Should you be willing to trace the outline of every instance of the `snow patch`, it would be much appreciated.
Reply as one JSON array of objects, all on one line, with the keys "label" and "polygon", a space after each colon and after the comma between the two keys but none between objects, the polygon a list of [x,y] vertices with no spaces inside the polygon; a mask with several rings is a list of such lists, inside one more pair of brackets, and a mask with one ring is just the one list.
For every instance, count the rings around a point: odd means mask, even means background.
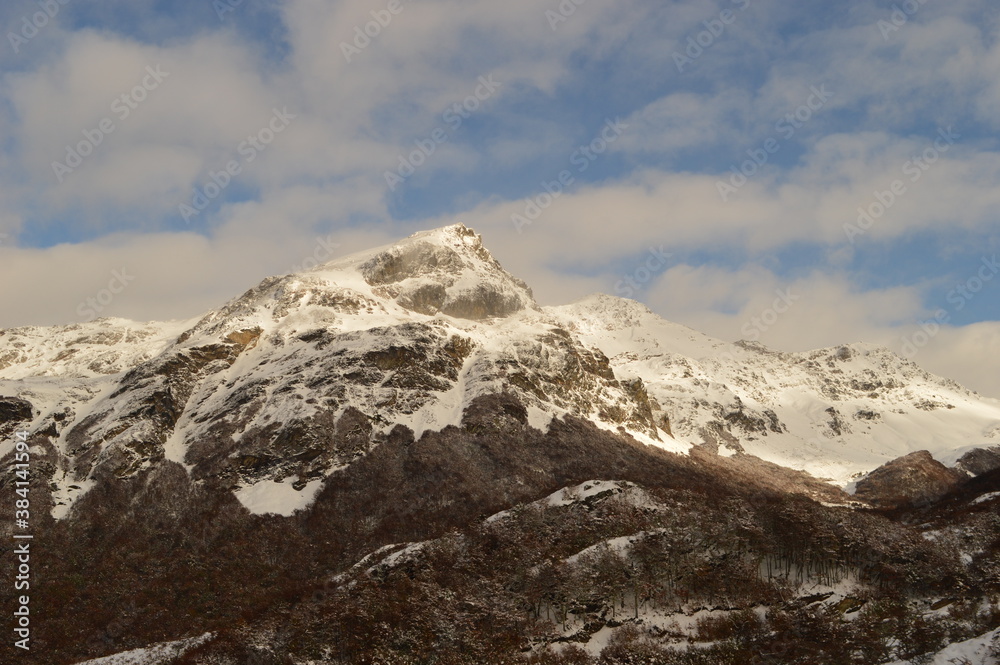
[{"label": "snow patch", "polygon": [[61,520],[68,516],[74,504],[97,483],[93,480],[74,481],[64,473],[62,478],[54,481],[56,486],[52,493],[53,505],[51,515],[56,520]]},{"label": "snow patch", "polygon": [[556,507],[561,507],[575,504],[607,491],[611,491],[620,493],[627,489],[637,489],[637,485],[627,481],[593,480],[581,484],[561,489],[536,503]]},{"label": "snow patch", "polygon": [[170,642],[166,642],[113,655],[85,661],[79,663],[76,665],[167,665],[187,652],[211,639],[215,634],[206,632],[204,635]]},{"label": "snow patch", "polygon": [[527,407],[528,417],[528,425],[533,428],[543,432],[547,432],[552,422],[555,418],[555,414],[544,410],[536,406],[532,405]]},{"label": "snow patch", "polygon": [[311,481],[301,490],[294,489],[292,479],[287,479],[283,482],[276,482],[267,479],[242,488],[235,492],[236,497],[245,508],[255,515],[268,514],[275,514],[283,516],[291,516],[294,512],[308,508],[312,503],[322,486],[324,479],[318,479]]},{"label": "snow patch", "polygon": [[980,496],[973,500],[970,505],[976,505],[990,501],[995,499],[1000,498],[1000,492],[992,492]]},{"label": "snow patch", "polygon": [[[952,644],[936,654],[928,663],[928,665],[953,665],[959,663],[966,663],[970,665],[996,665],[997,659],[991,655],[991,644],[1000,639],[1000,629],[966,641]],[[886,665],[908,665],[908,661],[895,661]]]}]

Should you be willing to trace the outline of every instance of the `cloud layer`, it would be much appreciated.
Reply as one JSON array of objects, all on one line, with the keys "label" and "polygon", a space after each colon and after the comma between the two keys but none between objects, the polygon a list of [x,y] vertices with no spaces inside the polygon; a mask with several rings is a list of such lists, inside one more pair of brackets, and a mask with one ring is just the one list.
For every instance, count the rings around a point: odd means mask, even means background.
[{"label": "cloud layer", "polygon": [[901,16],[883,2],[792,9],[773,0],[693,0],[668,4],[446,0],[383,2],[297,0],[285,3],[233,3],[231,12],[171,3],[102,3],[100,10],[68,3],[29,38],[33,2],[6,6],[0,15],[9,32],[0,82],[0,280],[0,326],[67,323],[89,315],[87,302],[124,271],[133,278],[100,312],[139,319],[189,318],[218,305],[263,277],[456,220],[476,228],[506,266],[531,283],[542,302],[555,304],[598,291],[642,299],[662,315],[727,339],[751,338],[789,351],[859,340],[887,345],[984,393],[1000,397],[1000,329],[995,308],[1000,280],[980,272],[998,252],[1000,72],[997,12],[986,1],[917,4]]}]

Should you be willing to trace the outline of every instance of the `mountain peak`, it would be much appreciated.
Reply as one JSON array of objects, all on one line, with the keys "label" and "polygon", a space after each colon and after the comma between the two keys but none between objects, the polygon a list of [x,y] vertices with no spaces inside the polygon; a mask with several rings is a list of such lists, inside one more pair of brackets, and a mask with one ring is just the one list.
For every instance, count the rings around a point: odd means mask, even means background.
[{"label": "mountain peak", "polygon": [[397,245],[404,244],[409,241],[420,240],[446,245],[482,248],[482,237],[471,228],[462,223],[458,223],[450,225],[417,232],[395,243]]},{"label": "mountain peak", "polygon": [[539,310],[526,283],[507,272],[484,246],[480,235],[462,223],[419,232],[392,244],[338,258],[307,271],[269,278],[202,319],[194,332],[216,334],[256,327],[268,330],[287,319],[312,326],[362,312],[380,312],[392,320],[409,318],[414,314],[429,316],[443,315],[475,321],[506,317],[523,310]]},{"label": "mountain peak", "polygon": [[391,300],[405,309],[429,315],[440,313],[458,318],[478,320],[496,317],[504,317],[524,309],[537,309],[530,288],[521,280],[508,273],[483,245],[481,236],[461,223],[416,233],[392,245],[337,260],[319,268],[317,272],[354,270],[361,275],[376,297]]}]

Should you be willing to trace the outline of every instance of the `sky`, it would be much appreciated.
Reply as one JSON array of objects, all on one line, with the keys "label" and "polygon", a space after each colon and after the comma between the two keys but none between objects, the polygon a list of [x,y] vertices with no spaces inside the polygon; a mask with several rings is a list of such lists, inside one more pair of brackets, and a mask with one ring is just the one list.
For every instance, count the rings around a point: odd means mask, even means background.
[{"label": "sky", "polygon": [[788,352],[860,342],[882,345],[988,396],[1000,397],[1000,232],[1000,43],[1000,7],[985,0],[791,3],[774,0],[370,0],[101,0],[11,0],[0,12],[0,284],[0,327],[70,324],[108,315],[141,320],[189,319],[218,306],[270,275],[285,274],[423,230],[460,222],[475,229],[507,269],[530,284],[540,304],[563,304],[599,291],[639,300],[664,317],[729,341],[746,339]]}]

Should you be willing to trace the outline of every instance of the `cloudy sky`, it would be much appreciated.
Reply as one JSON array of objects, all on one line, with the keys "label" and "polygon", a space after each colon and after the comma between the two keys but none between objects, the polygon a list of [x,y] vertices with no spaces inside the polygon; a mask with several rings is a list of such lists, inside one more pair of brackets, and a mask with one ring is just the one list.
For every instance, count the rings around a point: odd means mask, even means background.
[{"label": "cloudy sky", "polygon": [[746,338],[789,351],[860,341],[884,344],[983,393],[1000,397],[1000,324],[997,320],[1000,193],[1000,9],[988,0],[851,2],[560,0],[194,0],[11,0],[0,9],[6,40],[0,48],[0,326],[67,324],[94,316],[88,298],[101,298],[100,314],[144,320],[190,318],[219,305],[261,279],[458,220],[476,229],[507,269],[530,282],[541,304],[563,303],[596,291],[640,299],[663,316],[728,340]]}]

